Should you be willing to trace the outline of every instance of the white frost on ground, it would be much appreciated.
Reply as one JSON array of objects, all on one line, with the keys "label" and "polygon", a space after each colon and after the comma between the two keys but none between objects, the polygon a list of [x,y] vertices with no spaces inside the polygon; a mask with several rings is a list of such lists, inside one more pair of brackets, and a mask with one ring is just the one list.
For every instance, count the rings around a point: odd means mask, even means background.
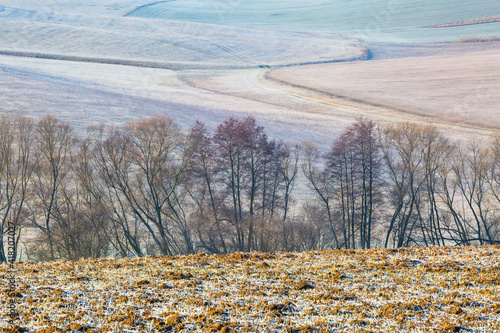
[{"label": "white frost on ground", "polygon": [[187,22],[114,17],[80,14],[66,14],[33,11],[8,7],[0,7],[0,50],[24,52],[34,52],[59,55],[162,62],[177,65],[180,69],[184,65],[201,68],[218,68],[272,66],[362,58],[366,56],[365,50],[358,41],[329,34],[270,31]]},{"label": "white frost on ground", "polygon": [[[92,123],[103,121],[108,124],[117,125],[154,114],[166,113],[172,116],[185,128],[191,126],[196,118],[204,121],[212,129],[228,116],[242,117],[251,114],[264,126],[271,137],[300,142],[306,139],[319,144],[322,149],[327,149],[335,137],[355,118],[363,114],[381,122],[405,119],[394,113],[383,115],[375,110],[332,103],[322,98],[292,92],[263,79],[263,71],[258,65],[284,65],[308,62],[327,62],[367,56],[365,48],[356,40],[335,35],[315,32],[286,32],[178,21],[123,17],[135,9],[148,4],[146,0],[0,0],[0,50],[18,52],[35,52],[68,56],[146,61],[170,64],[173,69],[192,68],[196,69],[175,71],[160,69],[4,56],[0,56],[0,101],[2,114],[23,114],[40,117],[49,112],[82,130]],[[489,0],[465,15],[482,15],[480,11],[492,5]],[[397,46],[384,54],[391,54],[409,52],[410,46],[400,52]],[[377,44],[377,54],[383,54],[388,45]],[[472,5],[467,1],[467,6],[457,7],[454,11],[463,12]],[[455,13],[449,17],[456,21],[459,17]],[[319,9],[311,3],[310,11]],[[243,3],[233,0],[235,6]],[[304,22],[295,22],[297,28]],[[359,6],[349,1],[349,6]]]},{"label": "white frost on ground", "polygon": [[369,40],[397,42],[435,42],[456,40],[461,37],[498,35],[500,31],[500,23],[493,23],[442,28],[425,28],[430,25],[487,17],[500,14],[500,3],[496,0],[458,0],[377,0],[359,1],[339,0],[335,1],[313,0],[254,0],[250,1],[234,0],[230,1],[224,0],[177,0],[175,1],[160,1],[148,6],[141,7],[129,15],[138,17],[180,20],[264,29],[295,31],[317,31],[333,33]]},{"label": "white frost on ground", "polygon": [[154,1],[142,0],[42,0],[2,0],[0,5],[19,8],[29,10],[46,13],[63,13],[70,14],[83,13],[88,16],[111,16],[120,17],[141,6],[152,3]]}]

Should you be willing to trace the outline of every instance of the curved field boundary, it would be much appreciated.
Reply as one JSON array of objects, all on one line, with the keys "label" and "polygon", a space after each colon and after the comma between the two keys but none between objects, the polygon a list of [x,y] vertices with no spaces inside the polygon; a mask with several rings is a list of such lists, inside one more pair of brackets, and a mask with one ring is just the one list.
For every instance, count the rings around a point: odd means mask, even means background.
[{"label": "curved field boundary", "polygon": [[151,6],[156,5],[162,3],[171,2],[174,0],[166,0],[164,1],[160,1],[154,2],[139,6],[130,11],[123,16],[127,17],[128,16],[135,11],[138,10]]},{"label": "curved field boundary", "polygon": [[[344,59],[335,59],[323,61],[295,63],[274,65],[261,64],[255,63],[253,65],[243,66],[245,65],[238,66],[199,64],[171,63],[144,61],[107,58],[102,58],[75,56],[62,55],[33,52],[0,50],[0,55],[22,57],[54,60],[80,62],[94,63],[139,67],[174,70],[197,69],[239,69],[262,68],[267,68],[267,69],[293,66],[317,64],[363,60],[368,60],[368,52],[363,52],[358,55]],[[227,48],[226,49],[220,48],[225,51],[229,52]],[[237,57],[242,59],[241,56],[237,56]]]}]

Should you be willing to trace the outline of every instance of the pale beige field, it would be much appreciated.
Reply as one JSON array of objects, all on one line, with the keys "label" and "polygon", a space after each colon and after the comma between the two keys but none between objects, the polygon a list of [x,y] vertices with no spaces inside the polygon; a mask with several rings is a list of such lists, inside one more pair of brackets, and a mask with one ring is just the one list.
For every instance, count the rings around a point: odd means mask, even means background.
[{"label": "pale beige field", "polygon": [[387,59],[358,62],[323,64],[281,68],[270,71],[267,75],[267,79],[298,88],[306,88],[311,93],[318,92],[352,101],[368,103],[377,106],[381,106],[429,120],[448,123],[465,123],[481,127],[500,128],[500,43],[494,48],[458,53],[396,59]]}]

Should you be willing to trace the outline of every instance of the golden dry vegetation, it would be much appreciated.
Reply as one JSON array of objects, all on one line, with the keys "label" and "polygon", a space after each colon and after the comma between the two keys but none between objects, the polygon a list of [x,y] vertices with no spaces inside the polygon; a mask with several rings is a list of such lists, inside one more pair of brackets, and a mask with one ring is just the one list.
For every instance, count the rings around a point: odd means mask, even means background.
[{"label": "golden dry vegetation", "polygon": [[[75,331],[98,332],[190,332],[194,331],[207,332],[500,332],[500,246],[473,247],[447,247],[337,251],[315,251],[303,253],[237,253],[225,256],[204,254],[172,257],[148,257],[133,259],[97,259],[93,260],[21,263],[16,266],[19,286],[15,293],[21,317],[21,326],[14,329],[3,328],[2,332],[70,332]],[[7,267],[3,265],[0,271],[3,310],[8,292],[6,281]]]}]

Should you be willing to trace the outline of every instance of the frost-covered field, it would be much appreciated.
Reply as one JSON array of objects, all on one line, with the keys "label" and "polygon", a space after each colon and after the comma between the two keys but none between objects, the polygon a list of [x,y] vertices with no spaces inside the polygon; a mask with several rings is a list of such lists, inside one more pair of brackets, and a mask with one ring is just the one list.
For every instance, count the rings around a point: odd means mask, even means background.
[{"label": "frost-covered field", "polygon": [[[22,56],[31,55],[39,58],[0,56],[0,101],[2,114],[24,114],[39,117],[48,112],[82,130],[92,123],[101,122],[117,125],[152,114],[170,114],[187,129],[198,118],[212,128],[229,116],[243,117],[252,113],[265,127],[271,137],[301,142],[306,139],[315,142],[326,149],[337,134],[356,117],[364,115],[383,123],[399,120],[432,121],[452,135],[462,136],[463,131],[456,132],[456,123],[430,118],[419,118],[412,114],[380,110],[370,105],[355,106],[311,95],[306,91],[295,92],[264,79],[267,67],[371,58],[398,58],[438,52],[442,49],[454,49],[458,54],[464,51],[455,44],[404,44],[380,42],[390,40],[406,40],[405,33],[414,36],[410,41],[427,40],[423,33],[433,33],[431,40],[454,39],[464,34],[448,35],[447,28],[458,33],[462,27],[471,31],[464,36],[488,37],[497,23],[434,29],[421,26],[492,16],[498,8],[497,1],[463,2],[451,8],[449,0],[386,2],[375,0],[365,1],[305,2],[300,0],[264,2],[223,1],[199,2],[192,0],[181,0],[152,4],[145,0],[0,0],[0,50]],[[365,26],[372,23],[375,18],[379,25],[361,37],[372,41],[352,39],[356,35],[355,26],[366,32]],[[41,59],[55,55],[58,59],[81,60],[86,62]],[[478,128],[466,129],[465,133],[478,133]],[[140,68],[147,63],[161,68]],[[474,94],[476,87],[472,86],[466,95]],[[350,37],[335,35],[330,32],[342,33]],[[348,76],[337,82],[349,82]],[[126,65],[109,65],[107,61]],[[327,84],[334,79],[322,78]],[[463,45],[463,49],[471,49],[470,45]],[[93,59],[102,63],[92,63]]]},{"label": "frost-covered field", "polygon": [[[19,287],[15,292],[21,317],[21,327],[29,332],[58,332],[64,330],[95,332],[156,332],[160,331],[193,332],[490,332],[499,332],[500,325],[500,246],[481,247],[452,247],[387,250],[328,251],[299,253],[207,255],[110,260],[106,259],[41,263],[20,263],[16,265]],[[0,265],[0,276],[6,275],[6,268]],[[1,287],[6,288],[2,278]]]},{"label": "frost-covered field", "polygon": [[[219,76],[220,70],[251,68],[253,73],[261,73],[261,67],[317,62],[341,61],[367,57],[366,49],[359,41],[331,34],[271,31],[188,22],[142,19],[123,16],[148,1],[122,1],[112,0],[98,1],[68,0],[22,1],[0,0],[0,50],[23,56],[33,54],[39,58],[0,56],[0,101],[2,114],[21,114],[39,117],[48,112],[82,130],[96,121],[122,126],[126,121],[154,114],[170,114],[187,129],[198,118],[213,127],[229,116],[242,117],[253,113],[274,138],[302,140],[308,138],[314,141],[325,142],[324,137],[332,134],[332,127],[337,131],[349,123],[350,119],[329,119],[323,115],[305,114],[287,101],[287,105],[252,100],[204,90],[184,80],[190,69]],[[59,59],[84,59],[88,61],[98,58],[100,62],[151,62],[173,70],[43,59],[48,56],[55,56]]]},{"label": "frost-covered field", "polygon": [[[254,115],[272,138],[293,140],[299,142],[308,139],[321,144],[325,150],[331,143],[332,136],[350,123],[352,115],[344,113],[333,115],[323,110],[316,112],[305,112],[305,107],[311,107],[292,100],[280,92],[264,94],[259,89],[255,88],[259,95],[257,100],[209,91],[193,86],[176,72],[144,68],[124,67],[117,71],[115,66],[99,64],[88,64],[43,60],[37,59],[34,65],[29,58],[25,64],[17,58],[0,57],[0,64],[16,64],[17,68],[4,65],[0,73],[0,98],[3,114],[22,114],[39,118],[50,112],[63,121],[68,122],[82,133],[90,124],[102,122],[110,125],[121,126],[128,121],[142,118],[155,114],[169,114],[187,130],[198,119],[204,122],[212,130],[228,117],[232,116],[241,118],[250,115]],[[233,88],[245,82],[246,74],[235,76]],[[263,94],[267,99],[259,101]]]},{"label": "frost-covered field", "polygon": [[0,0],[0,51],[35,52],[52,55],[144,61],[151,61],[170,64],[173,69],[194,68],[230,68],[272,66],[362,58],[367,54],[358,41],[330,34],[270,31],[234,27],[228,28],[223,26],[191,22],[163,21],[110,16],[86,15],[85,12],[63,13],[48,11],[35,11],[11,7],[3,7]]},{"label": "frost-covered field", "polygon": [[339,34],[364,39],[397,42],[434,42],[449,41],[473,35],[483,36],[498,35],[500,28],[500,22],[471,26],[436,28],[425,28],[432,25],[487,17],[500,14],[500,4],[494,0],[484,0],[480,1],[468,0],[457,1],[451,0],[379,0],[359,1],[339,0],[335,1],[315,0],[255,0],[251,1],[235,0],[216,0],[207,2],[203,0],[178,0],[174,1],[160,1],[134,10],[127,16],[212,23],[233,26],[250,27],[262,29],[315,32],[319,31]]}]

